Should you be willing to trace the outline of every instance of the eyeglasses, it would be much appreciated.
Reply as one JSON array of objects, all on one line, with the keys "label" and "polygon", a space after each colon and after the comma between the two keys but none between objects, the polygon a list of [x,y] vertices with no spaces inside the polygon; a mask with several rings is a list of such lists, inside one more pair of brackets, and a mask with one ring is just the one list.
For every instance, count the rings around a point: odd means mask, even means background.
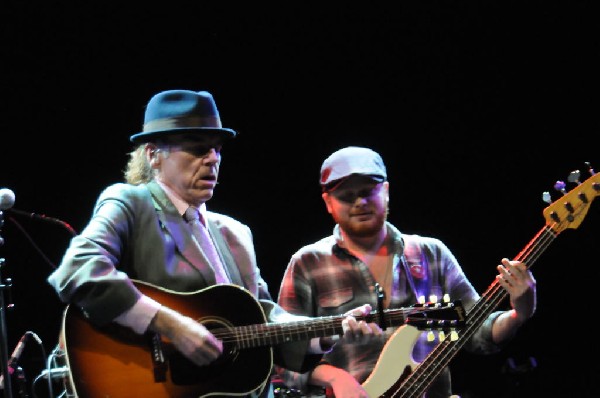
[{"label": "eyeglasses", "polygon": [[160,150],[167,151],[183,151],[188,153],[196,157],[205,157],[209,155],[210,151],[214,149],[216,154],[220,155],[222,148],[222,142],[202,142],[186,141],[184,142],[180,142],[164,143]]},{"label": "eyeglasses", "polygon": [[369,186],[364,186],[358,187],[354,189],[350,187],[341,187],[331,192],[330,195],[334,196],[338,200],[342,202],[349,203],[354,203],[357,198],[369,198],[378,195],[382,187],[383,183],[379,183]]},{"label": "eyeglasses", "polygon": [[197,157],[203,157],[208,156],[211,150],[214,149],[217,155],[221,155],[220,154],[222,148],[221,144],[217,145],[195,144],[185,144],[183,145],[179,145],[177,149],[184,151],[193,155]]}]

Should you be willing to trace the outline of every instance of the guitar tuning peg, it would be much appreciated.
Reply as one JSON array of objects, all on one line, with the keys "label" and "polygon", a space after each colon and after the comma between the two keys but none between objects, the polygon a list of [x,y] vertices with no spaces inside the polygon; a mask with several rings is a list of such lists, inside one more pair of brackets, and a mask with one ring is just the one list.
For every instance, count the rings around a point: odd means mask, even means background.
[{"label": "guitar tuning peg", "polygon": [[450,334],[450,337],[451,341],[455,341],[458,340],[458,334],[456,330],[452,330]]},{"label": "guitar tuning peg", "polygon": [[588,168],[589,173],[593,176],[594,174],[595,176],[595,172],[594,170],[591,166],[590,162],[585,162],[585,163]]},{"label": "guitar tuning peg", "polygon": [[444,331],[442,329],[440,332],[439,330],[438,336],[440,341],[444,341],[446,337],[446,335]]},{"label": "guitar tuning peg", "polygon": [[429,342],[433,342],[435,340],[435,336],[433,332],[434,331],[429,330],[427,333],[427,341]]},{"label": "guitar tuning peg", "polygon": [[566,187],[566,183],[563,181],[557,181],[554,186],[554,189],[560,192],[564,195],[567,193],[565,189]]},{"label": "guitar tuning peg", "polygon": [[571,172],[568,177],[568,181],[572,183],[576,183],[578,185],[582,184],[581,183],[579,179],[581,174],[579,170],[575,170]]},{"label": "guitar tuning peg", "polygon": [[550,204],[552,203],[552,199],[550,193],[548,191],[544,191],[542,195],[542,200],[547,203]]}]

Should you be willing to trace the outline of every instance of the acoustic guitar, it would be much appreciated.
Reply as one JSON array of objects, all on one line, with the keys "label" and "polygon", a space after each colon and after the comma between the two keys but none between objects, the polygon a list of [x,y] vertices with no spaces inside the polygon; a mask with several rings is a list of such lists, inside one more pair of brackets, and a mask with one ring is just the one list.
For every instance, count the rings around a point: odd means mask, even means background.
[{"label": "acoustic guitar", "polygon": [[[264,388],[269,381],[273,364],[273,345],[341,334],[344,315],[315,318],[287,323],[267,323],[265,315],[258,301],[245,289],[235,285],[216,285],[193,293],[179,293],[138,281],[133,281],[144,294],[169,307],[200,322],[224,343],[223,353],[219,359],[207,366],[197,366],[185,358],[164,338],[156,334],[137,335],[126,328],[114,324],[100,328],[89,322],[78,308],[70,305],[65,308],[59,341],[69,371],[64,381],[68,393],[79,398],[128,397],[177,398],[219,396],[244,396]],[[379,313],[375,311],[366,316],[356,316],[357,320],[376,322],[385,327],[409,324],[420,330],[457,330],[465,324],[464,311],[460,301],[443,304],[436,303],[420,304],[407,308],[389,309]]]}]

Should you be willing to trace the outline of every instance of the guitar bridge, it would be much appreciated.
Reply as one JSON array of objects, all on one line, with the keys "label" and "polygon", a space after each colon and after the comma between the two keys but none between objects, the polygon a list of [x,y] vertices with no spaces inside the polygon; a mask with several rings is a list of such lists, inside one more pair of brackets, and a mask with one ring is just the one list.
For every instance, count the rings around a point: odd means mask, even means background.
[{"label": "guitar bridge", "polygon": [[166,382],[167,374],[167,365],[162,348],[161,339],[160,335],[157,333],[152,333],[149,337],[150,350],[152,358],[153,370],[154,378],[155,382]]}]

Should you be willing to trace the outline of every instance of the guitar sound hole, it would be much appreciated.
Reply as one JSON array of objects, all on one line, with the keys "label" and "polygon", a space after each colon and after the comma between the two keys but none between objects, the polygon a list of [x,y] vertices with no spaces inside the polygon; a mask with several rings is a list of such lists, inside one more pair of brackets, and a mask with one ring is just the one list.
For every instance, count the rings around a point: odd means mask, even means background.
[{"label": "guitar sound hole", "polygon": [[[190,361],[177,351],[174,352],[169,355],[169,365],[172,383],[176,385],[188,386],[207,382],[213,383],[221,379],[229,378],[231,374],[231,367],[236,358],[239,353],[235,344],[229,343],[223,343],[223,354],[213,362],[205,366],[199,366]],[[213,322],[206,322],[206,319],[203,324],[208,330],[224,326],[222,322],[217,321]]]}]

